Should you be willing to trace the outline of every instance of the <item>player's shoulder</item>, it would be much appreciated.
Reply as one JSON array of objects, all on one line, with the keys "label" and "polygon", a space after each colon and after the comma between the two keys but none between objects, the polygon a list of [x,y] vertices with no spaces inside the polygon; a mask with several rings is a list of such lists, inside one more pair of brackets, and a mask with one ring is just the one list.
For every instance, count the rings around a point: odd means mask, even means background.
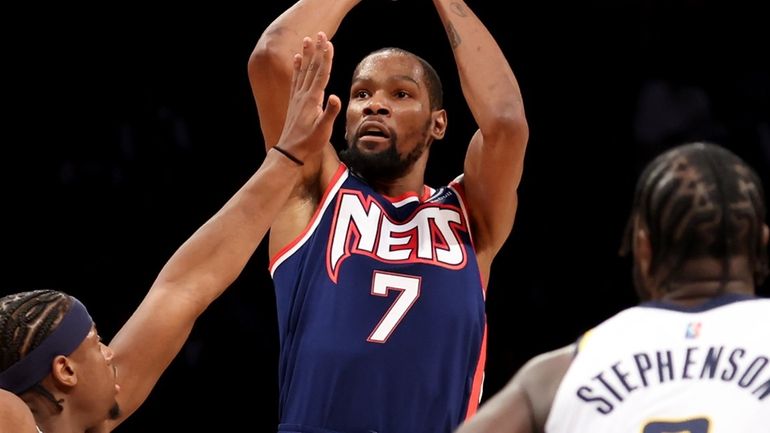
[{"label": "player's shoulder", "polygon": [[550,372],[552,368],[559,368],[565,364],[569,364],[576,353],[577,347],[577,343],[574,343],[557,349],[542,353],[530,359],[522,368],[522,370],[529,370],[529,373],[534,373],[538,374]]},{"label": "player's shoulder", "polygon": [[28,406],[17,396],[5,390],[0,389],[0,433],[37,433],[38,431],[32,414]]}]

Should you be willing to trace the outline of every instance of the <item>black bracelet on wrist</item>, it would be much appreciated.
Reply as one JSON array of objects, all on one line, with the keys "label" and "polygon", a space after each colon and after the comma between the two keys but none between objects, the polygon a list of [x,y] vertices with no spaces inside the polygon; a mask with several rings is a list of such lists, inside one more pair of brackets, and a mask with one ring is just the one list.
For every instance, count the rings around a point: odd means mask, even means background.
[{"label": "black bracelet on wrist", "polygon": [[293,162],[299,166],[304,166],[304,162],[303,162],[287,151],[275,145],[272,148],[280,153]]}]

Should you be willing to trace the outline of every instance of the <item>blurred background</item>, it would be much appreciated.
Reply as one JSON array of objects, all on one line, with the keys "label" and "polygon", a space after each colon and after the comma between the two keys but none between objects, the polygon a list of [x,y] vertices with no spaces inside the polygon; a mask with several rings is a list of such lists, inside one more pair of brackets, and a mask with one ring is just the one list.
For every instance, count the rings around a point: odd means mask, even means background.
[{"label": "blurred background", "polygon": [[[89,7],[69,4],[31,10],[8,10],[3,35],[2,215],[4,256],[0,295],[38,288],[56,288],[83,299],[107,341],[136,308],[166,260],[187,237],[220,208],[259,165],[265,154],[246,70],[247,59],[260,33],[292,0],[189,5],[124,3]],[[578,335],[636,300],[630,279],[631,260],[617,256],[638,172],[655,154],[682,141],[711,140],[731,149],[753,165],[770,191],[770,75],[766,16],[739,2],[692,0],[551,2],[467,1],[492,31],[509,60],[521,86],[531,131],[520,192],[520,205],[513,233],[495,262],[488,290],[489,345],[484,398],[494,394],[529,357],[574,341]],[[237,282],[202,315],[188,342],[143,407],[118,430],[124,432],[197,430],[203,421],[221,425],[217,431],[240,428],[263,432],[275,431],[278,345],[273,289],[267,268],[267,246],[262,244]],[[448,137],[433,146],[426,182],[442,186],[461,172],[465,147],[476,127],[462,97],[448,41],[430,0],[363,0],[344,22],[335,39],[336,55],[330,91],[346,98],[353,67],[366,53],[382,46],[401,46],[428,59],[442,75],[449,118]],[[333,142],[342,144],[342,118]],[[759,294],[770,295],[767,282]]]}]

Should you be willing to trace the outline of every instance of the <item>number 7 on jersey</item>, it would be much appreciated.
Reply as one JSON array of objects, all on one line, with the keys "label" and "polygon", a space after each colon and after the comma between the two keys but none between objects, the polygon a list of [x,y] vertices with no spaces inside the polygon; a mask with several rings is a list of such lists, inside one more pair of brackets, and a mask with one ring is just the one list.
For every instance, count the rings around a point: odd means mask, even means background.
[{"label": "number 7 on jersey", "polygon": [[377,343],[385,343],[389,337],[407,313],[420,295],[421,277],[409,275],[391,273],[380,271],[374,271],[372,281],[371,294],[375,296],[387,297],[390,290],[395,290],[400,292],[393,303],[376,326],[367,339],[367,341]]}]

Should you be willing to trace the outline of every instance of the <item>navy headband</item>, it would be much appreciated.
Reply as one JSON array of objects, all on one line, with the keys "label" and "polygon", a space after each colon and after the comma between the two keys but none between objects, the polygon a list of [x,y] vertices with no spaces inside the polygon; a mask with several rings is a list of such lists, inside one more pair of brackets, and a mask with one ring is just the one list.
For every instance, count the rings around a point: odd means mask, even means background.
[{"label": "navy headband", "polygon": [[20,394],[26,391],[46,377],[51,371],[51,363],[55,357],[61,355],[68,356],[81,344],[92,328],[93,322],[84,305],[72,296],[73,303],[56,329],[43,340],[43,342],[22,358],[0,374],[0,387],[16,394]]}]

